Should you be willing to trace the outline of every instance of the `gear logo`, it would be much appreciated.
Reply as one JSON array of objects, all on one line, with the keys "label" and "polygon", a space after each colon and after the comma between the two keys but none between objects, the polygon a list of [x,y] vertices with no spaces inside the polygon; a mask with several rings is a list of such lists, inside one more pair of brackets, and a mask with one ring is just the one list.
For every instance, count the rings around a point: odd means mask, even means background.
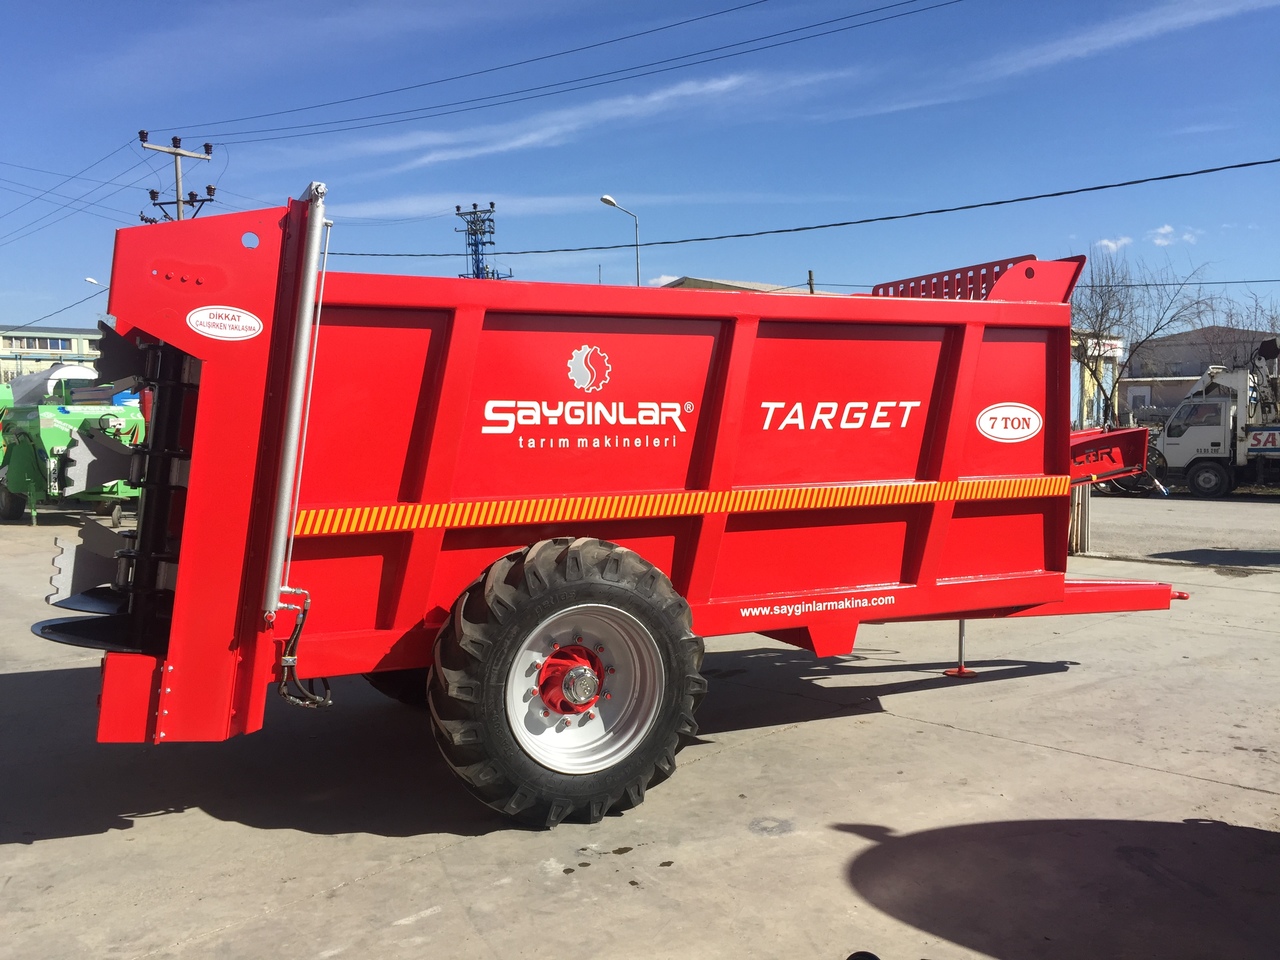
[{"label": "gear logo", "polygon": [[576,387],[588,393],[601,390],[609,381],[611,366],[607,355],[597,347],[585,344],[573,352],[568,363],[568,375]]}]

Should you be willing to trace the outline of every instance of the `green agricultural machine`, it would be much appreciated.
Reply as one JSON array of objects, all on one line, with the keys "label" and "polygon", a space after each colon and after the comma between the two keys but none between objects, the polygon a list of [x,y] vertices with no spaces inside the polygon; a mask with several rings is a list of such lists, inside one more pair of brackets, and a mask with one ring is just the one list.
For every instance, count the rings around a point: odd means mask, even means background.
[{"label": "green agricultural machine", "polygon": [[6,444],[3,429],[8,412],[13,407],[13,394],[9,383],[0,383],[0,465],[4,462],[4,452]]},{"label": "green agricultural machine", "polygon": [[20,376],[0,387],[0,426],[3,438],[0,456],[0,519],[13,523],[29,513],[33,525],[40,509],[92,509],[111,518],[113,526],[118,526],[123,506],[137,499],[139,490],[126,481],[133,446],[144,440],[145,420],[140,407],[118,402],[115,387],[97,384],[95,370],[86,366],[59,364],[50,369]]}]

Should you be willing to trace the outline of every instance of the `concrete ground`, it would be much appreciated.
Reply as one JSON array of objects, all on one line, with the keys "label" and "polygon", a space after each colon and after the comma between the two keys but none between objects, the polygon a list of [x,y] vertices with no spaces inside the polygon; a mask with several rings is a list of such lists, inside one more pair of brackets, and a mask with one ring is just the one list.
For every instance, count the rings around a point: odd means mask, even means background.
[{"label": "concrete ground", "polygon": [[1272,493],[1241,493],[1218,500],[1200,500],[1181,490],[1166,497],[1135,498],[1096,495],[1091,498],[1091,553],[1174,562],[1232,566],[1256,566],[1280,569],[1280,533],[1277,521],[1280,516],[1280,497]]},{"label": "concrete ground", "polygon": [[[471,800],[439,760],[423,714],[384,700],[356,677],[335,684],[335,708],[318,714],[272,702],[264,731],[226,744],[95,745],[96,656],[35,639],[27,625],[50,614],[42,602],[53,528],[0,527],[0,958],[124,957],[311,958],[832,958],[867,949],[885,960],[1085,958],[1274,958],[1280,954],[1280,657],[1274,644],[1280,608],[1276,503],[1094,500],[1095,551],[1117,536],[1126,555],[1179,563],[1080,558],[1071,567],[1081,577],[1167,579],[1193,595],[1169,612],[969,623],[967,651],[979,677],[961,682],[941,675],[956,652],[953,623],[864,627],[856,656],[823,661],[751,635],[710,641],[700,741],[680,753],[678,772],[629,814],[538,833],[512,827]],[[1225,522],[1250,537],[1210,537]]]}]

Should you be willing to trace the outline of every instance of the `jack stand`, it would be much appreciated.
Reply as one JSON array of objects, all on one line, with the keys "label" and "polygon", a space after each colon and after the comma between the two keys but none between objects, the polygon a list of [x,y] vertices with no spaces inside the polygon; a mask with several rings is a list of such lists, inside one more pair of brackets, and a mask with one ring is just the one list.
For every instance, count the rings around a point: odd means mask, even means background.
[{"label": "jack stand", "polygon": [[945,675],[958,678],[968,678],[976,676],[977,672],[966,667],[964,661],[965,625],[964,619],[958,621],[959,626],[958,639],[958,661],[956,667],[944,671]]}]

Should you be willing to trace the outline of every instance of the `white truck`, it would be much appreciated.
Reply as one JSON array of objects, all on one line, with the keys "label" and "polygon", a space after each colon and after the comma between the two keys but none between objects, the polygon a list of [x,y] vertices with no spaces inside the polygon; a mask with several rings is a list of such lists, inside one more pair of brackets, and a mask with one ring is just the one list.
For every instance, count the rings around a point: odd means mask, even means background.
[{"label": "white truck", "polygon": [[1275,371],[1280,349],[1280,337],[1262,340],[1247,365],[1233,369],[1213,365],[1195,384],[1169,418],[1159,436],[1152,441],[1149,459],[1151,473],[1162,483],[1184,482],[1192,494],[1210,499],[1228,494],[1240,483],[1273,483],[1280,472],[1280,412],[1277,407],[1280,383]]}]

